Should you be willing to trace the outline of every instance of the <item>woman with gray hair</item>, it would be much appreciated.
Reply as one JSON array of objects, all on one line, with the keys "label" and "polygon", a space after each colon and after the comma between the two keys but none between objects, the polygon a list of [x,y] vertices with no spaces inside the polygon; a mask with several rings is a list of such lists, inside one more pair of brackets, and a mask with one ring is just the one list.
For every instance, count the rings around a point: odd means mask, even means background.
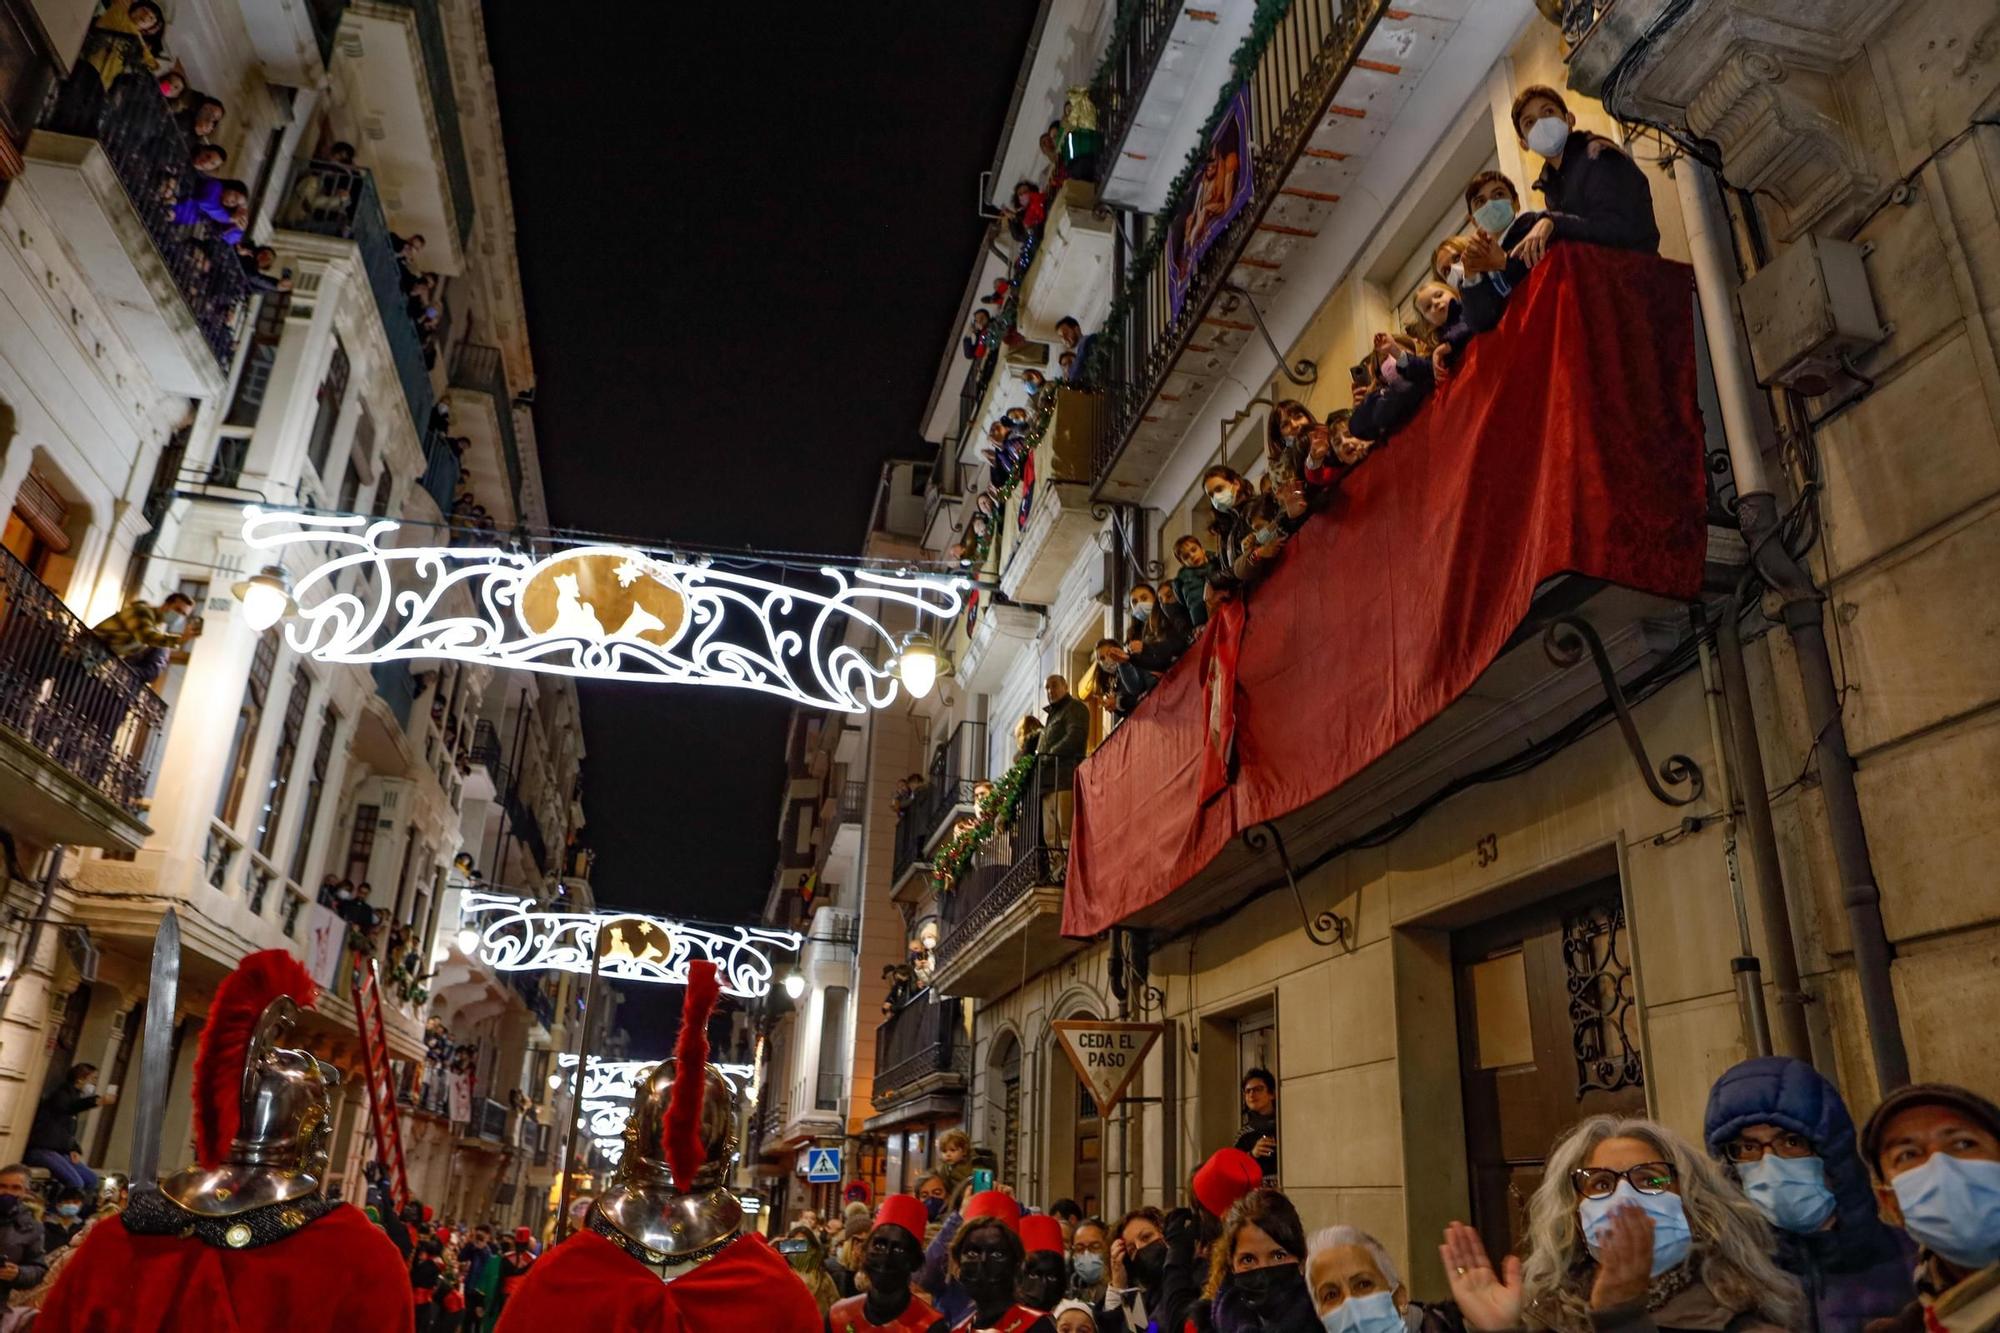
[{"label": "woman with gray hair", "polygon": [[1530,1204],[1526,1264],[1510,1256],[1497,1274],[1476,1231],[1454,1221],[1439,1248],[1464,1324],[1477,1330],[1552,1329],[1562,1333],[1673,1333],[1687,1329],[1730,1333],[1781,1333],[1794,1327],[1800,1303],[1798,1286],[1772,1260],[1773,1241],[1766,1220],[1706,1154],[1666,1127],[1648,1120],[1600,1115],[1584,1120],[1554,1147]]},{"label": "woman with gray hair", "polygon": [[1448,1303],[1429,1305],[1412,1301],[1392,1258],[1377,1237],[1350,1225],[1320,1229],[1307,1239],[1306,1276],[1315,1307],[1329,1333],[1460,1333],[1464,1326],[1455,1307]]}]

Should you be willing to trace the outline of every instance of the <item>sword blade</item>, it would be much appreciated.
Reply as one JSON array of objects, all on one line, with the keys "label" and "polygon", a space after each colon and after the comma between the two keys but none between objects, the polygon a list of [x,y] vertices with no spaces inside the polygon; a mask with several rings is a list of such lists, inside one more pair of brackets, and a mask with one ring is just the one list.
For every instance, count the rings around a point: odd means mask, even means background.
[{"label": "sword blade", "polygon": [[181,960],[180,930],[176,914],[170,907],[164,914],[156,934],[142,1036],[140,1072],[136,1097],[131,1158],[131,1181],[134,1188],[153,1188],[157,1185],[161,1130],[171,1078],[174,1020]]}]

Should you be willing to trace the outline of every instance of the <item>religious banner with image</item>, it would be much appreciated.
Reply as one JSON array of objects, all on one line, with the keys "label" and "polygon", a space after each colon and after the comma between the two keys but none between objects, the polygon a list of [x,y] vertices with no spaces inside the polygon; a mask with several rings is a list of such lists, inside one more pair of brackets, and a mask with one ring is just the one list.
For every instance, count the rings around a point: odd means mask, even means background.
[{"label": "religious banner with image", "polygon": [[1249,91],[1247,83],[1239,88],[1211,137],[1202,166],[1188,186],[1188,193],[1169,225],[1163,254],[1167,265],[1170,309],[1173,318],[1178,316],[1198,265],[1215,242],[1250,202],[1254,186]]}]

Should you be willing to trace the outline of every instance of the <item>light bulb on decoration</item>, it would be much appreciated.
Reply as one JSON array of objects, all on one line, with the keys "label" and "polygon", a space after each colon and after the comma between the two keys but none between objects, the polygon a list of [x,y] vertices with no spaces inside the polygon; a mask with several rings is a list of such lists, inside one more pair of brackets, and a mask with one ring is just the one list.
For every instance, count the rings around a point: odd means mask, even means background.
[{"label": "light bulb on decoration", "polygon": [[265,565],[255,576],[232,585],[232,591],[242,604],[245,620],[254,630],[263,631],[274,625],[294,608],[289,576],[282,564]]},{"label": "light bulb on decoration", "polygon": [[913,698],[922,699],[929,695],[939,677],[952,675],[955,668],[950,658],[941,653],[933,639],[925,631],[917,630],[906,634],[902,640],[895,670],[900,680]]},{"label": "light bulb on decoration", "polygon": [[480,932],[470,927],[464,927],[457,932],[455,941],[460,952],[470,955],[476,951],[480,942]]},{"label": "light bulb on decoration", "polygon": [[560,1090],[565,1080],[561,1074],[557,1073],[553,1073],[548,1076],[547,1083],[550,1090],[555,1091]]},{"label": "light bulb on decoration", "polygon": [[807,987],[806,979],[796,969],[785,976],[783,983],[786,994],[791,1000],[797,1000],[802,996]]}]

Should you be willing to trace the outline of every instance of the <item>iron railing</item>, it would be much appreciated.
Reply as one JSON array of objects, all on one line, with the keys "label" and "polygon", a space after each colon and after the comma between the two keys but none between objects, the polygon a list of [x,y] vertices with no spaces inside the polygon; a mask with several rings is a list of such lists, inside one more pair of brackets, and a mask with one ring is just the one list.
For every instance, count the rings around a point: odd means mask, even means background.
[{"label": "iron railing", "polygon": [[[76,63],[49,103],[40,125],[51,132],[93,139],[99,144],[218,366],[227,370],[250,294],[247,279],[234,249],[233,224],[201,213],[193,206],[198,189],[208,209],[221,211],[219,200],[204,197],[218,185],[192,166],[192,148],[147,69],[144,49],[134,36],[92,28]],[[114,75],[107,88],[105,71]]]},{"label": "iron railing", "polygon": [[1560,23],[1566,60],[1571,51],[1587,37],[1607,11],[1615,4],[1617,0],[1561,0]]},{"label": "iron railing", "polygon": [[421,338],[402,288],[402,274],[372,174],[361,168],[314,160],[303,173],[283,214],[281,224],[288,229],[352,240],[358,247],[415,429],[420,438],[427,434],[434,395]]},{"label": "iron railing", "polygon": [[969,1069],[969,1051],[964,1028],[964,1000],[941,998],[926,989],[890,1016],[876,1031],[876,1069],[871,1096],[878,1110],[906,1094],[913,1085],[944,1075],[958,1075],[961,1081]]},{"label": "iron railing", "polygon": [[446,182],[453,209],[453,220],[461,244],[469,234],[474,208],[469,169],[463,141],[442,20],[438,0],[386,0],[412,11],[425,67],[424,72],[444,161]]},{"label": "iron railing", "polygon": [[501,785],[504,768],[501,740],[493,723],[485,719],[477,719],[467,757],[473,762],[483,765],[497,788]]},{"label": "iron railing", "polygon": [[845,1078],[837,1073],[823,1073],[816,1076],[815,1087],[814,1109],[818,1111],[836,1111],[840,1109],[842,1096],[845,1088]]},{"label": "iron railing", "polygon": [[432,497],[442,515],[448,518],[452,515],[461,473],[461,464],[456,450],[441,430],[431,430],[426,433],[424,441],[425,470],[421,479],[422,486]]},{"label": "iron railing", "polygon": [[1118,15],[1101,77],[1091,89],[1103,133],[1099,162],[1107,165],[1116,161],[1131,128],[1132,121],[1184,5],[1178,0],[1123,0],[1117,5]]},{"label": "iron railing", "polygon": [[556,998],[544,985],[544,977],[550,975],[539,971],[520,970],[505,973],[508,982],[521,998],[537,1021],[546,1029],[554,1026]]},{"label": "iron railing", "polygon": [[1067,842],[1063,829],[1047,825],[1043,796],[1071,792],[1076,761],[1051,758],[1040,762],[1023,785],[1018,804],[1005,833],[988,842],[942,902],[939,940],[934,952],[934,965],[941,970],[980,937],[1010,907],[1036,887],[1064,884],[1067,865]]},{"label": "iron railing", "polygon": [[984,723],[963,720],[934,751],[928,771],[926,786],[919,791],[913,809],[920,808],[927,823],[926,836],[956,807],[970,802],[972,785],[986,777],[986,728]]},{"label": "iron railing", "polygon": [[371,667],[377,693],[387,705],[401,727],[407,730],[416,696],[416,681],[408,663],[398,658],[375,662]]},{"label": "iron railing", "polygon": [[512,401],[505,373],[504,361],[497,347],[462,342],[454,356],[450,376],[451,386],[488,394],[493,400],[511,495],[517,510],[522,480],[521,458],[512,411]]},{"label": "iron railing", "polygon": [[898,813],[892,876],[892,882],[899,882],[912,865],[922,860],[931,826],[924,824],[924,814],[914,802]]},{"label": "iron railing", "polygon": [[835,825],[861,821],[866,807],[866,782],[851,780],[842,783],[838,792]]},{"label": "iron railing", "polygon": [[117,657],[37,576],[6,550],[0,547],[0,724],[73,776],[128,812],[136,812],[147,788],[164,725],[165,703],[131,666]]},{"label": "iron railing", "polygon": [[523,843],[539,873],[546,874],[548,867],[548,855],[545,841],[538,817],[516,791],[509,792],[505,799],[505,809],[508,819],[508,832]]},{"label": "iron railing", "polygon": [[[1194,262],[1178,306],[1171,300],[1165,245],[1148,244],[1125,274],[1113,306],[1113,318],[1098,334],[1091,382],[1109,398],[1093,446],[1092,468],[1095,487],[1101,490],[1151,404],[1238,261],[1387,4],[1387,0],[1294,0],[1283,14],[1248,74],[1253,191],[1249,202]],[[1153,232],[1178,225],[1178,215],[1154,219]]]},{"label": "iron railing", "polygon": [[495,1142],[506,1142],[508,1109],[504,1104],[489,1098],[481,1098],[474,1101],[471,1131],[479,1138]]}]

